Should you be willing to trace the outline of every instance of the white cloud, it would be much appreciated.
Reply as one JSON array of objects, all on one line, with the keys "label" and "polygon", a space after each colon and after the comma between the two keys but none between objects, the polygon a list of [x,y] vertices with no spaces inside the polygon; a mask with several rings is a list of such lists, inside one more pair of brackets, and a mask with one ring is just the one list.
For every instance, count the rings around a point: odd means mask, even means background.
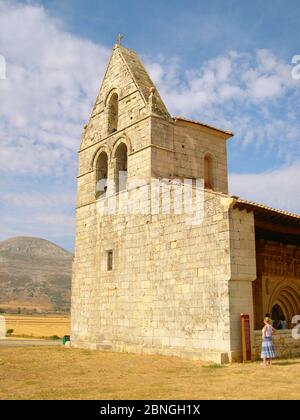
[{"label": "white cloud", "polygon": [[[292,68],[291,63],[286,63],[267,50],[257,50],[252,53],[229,51],[220,56],[203,63],[200,69],[182,70],[178,60],[171,61],[162,57],[155,64],[148,59],[147,67],[156,80],[162,96],[172,114],[192,117],[201,121],[232,130],[239,138],[239,142],[236,147],[246,148],[252,146],[258,149],[274,150],[283,161],[289,162],[291,155],[300,155],[300,124],[299,120],[300,104],[300,83],[292,78],[291,72]],[[172,77],[170,82],[170,73]]]},{"label": "white cloud", "polygon": [[255,78],[252,83],[250,83],[249,89],[254,99],[262,100],[268,98],[277,97],[281,95],[282,93],[283,86],[278,76],[273,75],[271,76],[263,76]]},{"label": "white cloud", "polygon": [[[157,80],[160,92],[172,114],[191,117],[224,128],[230,129],[236,134],[238,141],[233,140],[236,148],[245,154],[248,149],[257,154],[257,159],[262,158],[258,155],[268,155],[269,161],[275,160],[283,163],[279,169],[257,174],[234,174],[230,176],[231,193],[252,200],[295,212],[300,212],[300,190],[299,186],[300,172],[300,83],[292,79],[291,73],[292,65],[284,62],[269,50],[257,50],[252,53],[229,51],[222,56],[208,61],[198,70],[193,69],[186,71],[181,70],[178,60],[170,61],[161,57],[159,63],[148,63],[147,67]],[[171,83],[169,77],[170,72],[172,76]]]},{"label": "white cloud", "polygon": [[0,52],[5,57],[7,65],[7,79],[0,81],[0,145],[1,149],[0,162],[0,172],[15,171],[26,173],[49,173],[66,171],[70,168],[73,172],[76,165],[75,152],[79,146],[82,127],[89,115],[92,104],[96,96],[99,85],[110,51],[85,39],[69,34],[60,22],[50,17],[42,7],[31,5],[18,5],[13,2],[3,2],[0,6]]},{"label": "white cloud", "polygon": [[43,7],[31,4],[20,4],[13,1],[0,1],[0,54],[4,56],[6,61],[6,80],[0,80],[0,188],[1,238],[18,235],[32,235],[46,237],[70,248],[74,234],[74,219],[77,154],[83,125],[88,118],[107,62],[110,54],[109,50],[88,40],[70,34],[64,27],[63,23],[49,16]]},{"label": "white cloud", "polygon": [[242,198],[255,201],[273,207],[281,209],[287,209],[292,212],[298,213],[300,208],[300,161],[298,161],[289,166],[284,166],[276,170],[268,171],[258,174],[231,174],[229,178],[230,192],[232,195],[236,195]]},{"label": "white cloud", "polygon": [[[31,5],[18,5],[13,2],[2,2],[0,6],[0,53],[5,56],[7,63],[7,81],[0,81],[0,146],[2,152],[0,156],[0,172],[36,173],[61,175],[65,170],[75,174],[76,156],[83,124],[89,116],[110,52],[106,48],[68,33],[61,22],[50,17],[43,7]],[[298,115],[300,99],[300,83],[291,78],[291,63],[285,63],[268,50],[259,50],[252,53],[229,51],[220,56],[206,62],[198,69],[183,69],[179,58],[160,56],[157,60],[147,59],[146,65],[172,113],[198,119],[202,121],[233,130],[240,140],[236,147],[276,148],[278,154],[284,155],[287,162],[299,147],[297,143],[300,126]],[[291,142],[282,142],[283,137]]]},{"label": "white cloud", "polygon": [[[74,232],[74,217],[72,211],[74,207],[77,154],[83,124],[89,117],[110,53],[107,48],[69,33],[61,22],[49,16],[43,7],[32,4],[18,4],[13,1],[0,1],[0,55],[5,56],[7,80],[0,80],[0,173],[9,180],[7,185],[1,184],[0,210],[1,214],[1,237],[23,234],[42,236],[52,239],[72,236]],[[284,62],[269,50],[250,52],[227,51],[221,56],[206,62],[199,68],[186,69],[178,57],[147,58],[146,65],[158,87],[161,94],[173,115],[181,115],[233,130],[239,139],[235,143],[237,150],[253,148],[259,152],[267,149],[283,162],[289,163],[276,171],[253,175],[243,175],[235,174],[231,176],[231,193],[279,207],[288,208],[292,211],[300,210],[298,181],[300,174],[300,144],[299,139],[300,83],[291,78],[291,65]],[[40,179],[34,188],[19,181],[23,179]],[[60,181],[60,186],[51,188],[51,177]],[[274,179],[277,184],[274,192]]]}]

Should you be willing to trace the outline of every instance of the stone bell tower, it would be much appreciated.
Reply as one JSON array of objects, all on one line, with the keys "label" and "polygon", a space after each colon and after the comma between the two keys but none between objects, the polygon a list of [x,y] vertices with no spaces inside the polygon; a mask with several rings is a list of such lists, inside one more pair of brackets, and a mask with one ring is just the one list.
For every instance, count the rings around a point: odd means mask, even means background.
[{"label": "stone bell tower", "polygon": [[[202,225],[196,228],[186,227],[184,215],[120,214],[99,215],[98,206],[113,197],[117,199],[125,192],[136,193],[131,190],[132,181],[137,179],[149,184],[152,179],[203,179],[209,201],[210,212],[224,214],[222,197],[227,193],[227,175],[226,140],[233,134],[198,122],[171,116],[152,81],[136,53],[118,44],[114,48],[103,81],[89,120],[84,129],[79,155],[75,258],[73,268],[72,299],[72,342],[74,346],[117,350],[159,352],[175,354],[186,351],[196,351],[204,357],[206,347],[214,354],[220,355],[226,346],[207,342],[205,333],[196,326],[203,321],[206,329],[211,324],[207,311],[214,307],[214,318],[228,326],[228,314],[223,313],[220,306],[214,305],[216,293],[210,289],[214,284],[214,280],[207,284],[201,276],[208,273],[211,259],[215,257],[222,273],[221,265],[229,263],[218,247],[206,248],[208,237],[218,242],[224,234],[215,226]],[[222,282],[214,285],[218,288],[225,286]],[[195,310],[195,298],[199,305]]]},{"label": "stone bell tower", "polygon": [[[79,192],[78,199],[89,202],[95,199],[95,176],[100,178],[105,175],[110,179],[117,181],[118,170],[128,170],[128,180],[135,176],[146,180],[151,176],[152,136],[153,123],[152,116],[156,116],[167,123],[172,120],[160,96],[145,69],[136,54],[116,43],[111,57],[97,98],[89,121],[84,131],[80,152],[79,165]],[[91,170],[95,171],[91,177],[90,189],[88,188],[90,195],[85,197],[80,194],[80,179],[82,175],[86,185],[87,179],[84,175]],[[99,163],[99,156],[103,164]],[[106,160],[108,165],[106,174]]]}]

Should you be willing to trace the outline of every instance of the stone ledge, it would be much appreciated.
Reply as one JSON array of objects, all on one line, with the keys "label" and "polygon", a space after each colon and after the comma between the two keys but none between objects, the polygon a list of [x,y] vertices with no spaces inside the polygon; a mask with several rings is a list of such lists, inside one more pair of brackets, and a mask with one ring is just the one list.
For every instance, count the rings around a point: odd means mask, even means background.
[{"label": "stone ledge", "polygon": [[140,345],[135,345],[124,343],[114,343],[102,342],[72,341],[71,346],[75,348],[83,348],[93,350],[107,351],[119,353],[129,353],[151,355],[158,355],[179,357],[185,359],[216,363],[217,364],[222,364],[229,363],[232,358],[229,353],[216,350],[205,349],[196,351],[192,350],[169,347],[170,348],[157,348],[147,347]]}]

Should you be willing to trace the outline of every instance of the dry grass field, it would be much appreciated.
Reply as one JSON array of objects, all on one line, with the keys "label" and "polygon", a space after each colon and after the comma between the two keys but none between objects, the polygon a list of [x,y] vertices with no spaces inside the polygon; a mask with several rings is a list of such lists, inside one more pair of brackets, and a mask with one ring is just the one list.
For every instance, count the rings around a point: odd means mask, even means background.
[{"label": "dry grass field", "polygon": [[30,347],[13,349],[2,347],[0,351],[0,399],[300,399],[300,359],[276,361],[272,367],[264,368],[258,363],[228,365],[221,367],[172,357],[122,354],[57,347],[49,348]]},{"label": "dry grass field", "polygon": [[49,316],[45,315],[36,316],[14,315],[5,315],[6,325],[6,329],[14,329],[13,336],[18,337],[43,338],[48,338],[54,336],[62,337],[70,334],[70,317],[66,315],[66,316],[59,315],[57,316],[53,315]]}]

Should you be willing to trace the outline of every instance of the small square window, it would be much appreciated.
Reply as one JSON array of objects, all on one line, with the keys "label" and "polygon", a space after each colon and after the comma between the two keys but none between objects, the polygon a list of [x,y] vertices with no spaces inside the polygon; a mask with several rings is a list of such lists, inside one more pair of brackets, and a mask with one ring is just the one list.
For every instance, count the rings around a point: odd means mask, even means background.
[{"label": "small square window", "polygon": [[107,271],[112,271],[113,267],[113,252],[112,250],[108,250],[107,253]]}]

